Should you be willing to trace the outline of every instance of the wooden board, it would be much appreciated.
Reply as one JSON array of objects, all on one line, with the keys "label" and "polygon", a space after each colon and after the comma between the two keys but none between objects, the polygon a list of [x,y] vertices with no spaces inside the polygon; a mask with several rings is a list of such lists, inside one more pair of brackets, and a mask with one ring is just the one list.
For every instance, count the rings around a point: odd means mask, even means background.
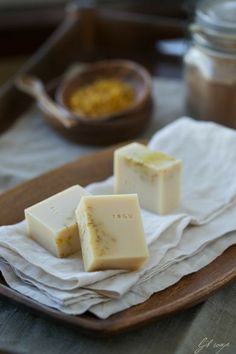
[{"label": "wooden board", "polygon": [[[18,293],[7,286],[2,278],[0,280],[0,295],[12,300],[33,310],[45,316],[52,318],[65,324],[70,325],[88,334],[100,336],[110,335],[136,328],[169,315],[173,315],[179,311],[184,310],[207,299],[210,295],[226,285],[236,277],[236,246],[232,246],[226,250],[223,254],[210,264],[197,272],[184,277],[181,281],[165,290],[155,294],[147,301],[143,303],[111,316],[105,320],[101,320],[88,313],[80,316],[74,316],[66,315],[50,308],[42,305]],[[84,186],[92,182],[102,180],[112,174],[112,159],[114,147],[103,151],[68,164],[25,183],[5,193],[0,196],[0,225],[7,224],[13,224],[23,219],[23,209],[73,184],[79,183]]]}]

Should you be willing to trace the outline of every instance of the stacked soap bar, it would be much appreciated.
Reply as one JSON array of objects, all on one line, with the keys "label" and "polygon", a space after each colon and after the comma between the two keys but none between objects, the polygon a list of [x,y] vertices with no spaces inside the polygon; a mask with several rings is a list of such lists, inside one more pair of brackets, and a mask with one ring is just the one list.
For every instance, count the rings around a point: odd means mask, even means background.
[{"label": "stacked soap bar", "polygon": [[136,143],[132,143],[116,150],[114,156],[115,193],[137,193],[142,207],[158,214],[167,214],[179,206],[181,191],[181,175],[182,165],[181,161],[161,152],[152,151],[142,144]]},{"label": "stacked soap bar", "polygon": [[78,228],[75,215],[75,210],[82,196],[90,195],[87,191],[78,185],[75,185],[53,196],[26,209],[25,214],[29,236],[33,238],[37,242],[56,256],[61,257],[65,257],[79,250],[80,248],[80,242]]},{"label": "stacked soap bar", "polygon": [[88,196],[82,197],[79,205],[76,211],[76,215],[78,223],[81,241],[81,245],[84,264],[86,271],[91,271],[109,269],[125,269],[136,270],[142,266],[148,256],[148,251],[145,239],[144,232],[137,195],[120,195]]}]

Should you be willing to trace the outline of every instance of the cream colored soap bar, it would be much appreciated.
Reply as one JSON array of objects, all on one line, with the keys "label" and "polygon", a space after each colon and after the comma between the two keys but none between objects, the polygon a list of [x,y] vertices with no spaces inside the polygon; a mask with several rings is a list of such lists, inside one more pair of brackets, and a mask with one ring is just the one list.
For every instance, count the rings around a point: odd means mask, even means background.
[{"label": "cream colored soap bar", "polygon": [[148,251],[145,239],[137,195],[106,195],[102,196],[88,196],[82,198],[76,211],[76,215],[80,233],[82,254],[85,268],[86,271],[92,271],[108,269],[125,269],[136,270],[142,266],[148,256]]},{"label": "cream colored soap bar", "polygon": [[80,242],[78,228],[75,215],[75,210],[82,196],[89,195],[87,191],[78,185],[75,185],[57,194],[30,207],[25,210],[25,216],[27,224],[28,234],[31,237],[55,256],[64,257],[74,253],[80,249]]},{"label": "cream colored soap bar", "polygon": [[129,193],[137,193],[141,207],[162,215],[170,212],[179,206],[181,194],[181,175],[182,165],[181,161],[176,159],[161,152],[152,151],[142,144],[136,143],[132,143],[116,150],[114,156],[114,168],[115,182],[114,189],[116,194]]}]

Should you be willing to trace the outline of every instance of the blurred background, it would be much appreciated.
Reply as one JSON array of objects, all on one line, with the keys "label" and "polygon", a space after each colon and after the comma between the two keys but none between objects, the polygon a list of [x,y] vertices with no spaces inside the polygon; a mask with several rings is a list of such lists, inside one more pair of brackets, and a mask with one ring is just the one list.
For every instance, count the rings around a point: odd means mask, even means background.
[{"label": "blurred background", "polygon": [[[0,56],[0,84],[4,83],[10,76],[14,74],[17,70],[46,40],[64,18],[65,8],[72,1],[64,0],[0,0],[0,39],[1,43]],[[183,40],[187,35],[186,27],[192,17],[196,3],[196,0],[168,0],[162,1],[154,0],[150,1],[140,0],[115,1],[113,0],[81,1],[79,0],[75,2],[80,7],[93,6],[103,9],[117,11],[124,11],[130,13],[145,14],[147,17],[147,21],[159,21],[163,28],[160,31],[160,38],[158,42],[158,36],[155,50],[160,54],[165,56],[165,66],[160,65],[157,70],[160,76],[180,77],[181,73],[180,62],[185,48]],[[169,37],[167,41],[162,38]],[[150,60],[154,60],[149,54]]]}]

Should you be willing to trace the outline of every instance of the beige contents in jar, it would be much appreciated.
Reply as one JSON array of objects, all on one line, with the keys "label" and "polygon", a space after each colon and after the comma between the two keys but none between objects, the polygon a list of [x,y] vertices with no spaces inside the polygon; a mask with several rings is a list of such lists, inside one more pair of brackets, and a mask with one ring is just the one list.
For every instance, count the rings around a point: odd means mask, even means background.
[{"label": "beige contents in jar", "polygon": [[186,103],[188,114],[195,118],[206,120],[211,120],[231,127],[236,128],[236,58],[227,58],[212,56],[204,57],[204,53],[201,53],[201,55],[197,57],[197,62],[190,57],[187,60],[185,72],[186,92]]}]

